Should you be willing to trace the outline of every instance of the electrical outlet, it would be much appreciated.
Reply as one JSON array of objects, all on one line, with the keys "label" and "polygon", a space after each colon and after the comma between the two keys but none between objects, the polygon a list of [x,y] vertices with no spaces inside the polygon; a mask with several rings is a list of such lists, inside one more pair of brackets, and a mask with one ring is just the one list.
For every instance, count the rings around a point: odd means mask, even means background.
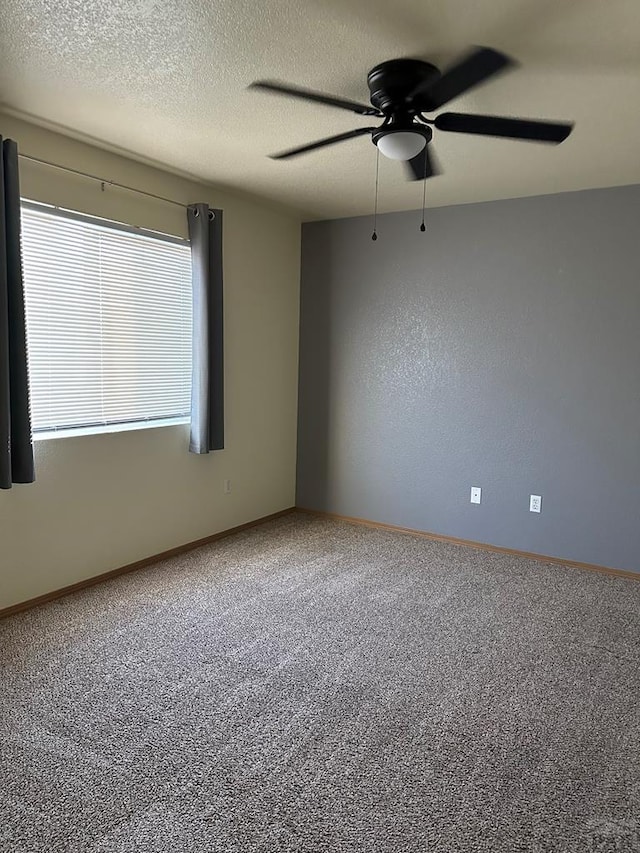
[{"label": "electrical outlet", "polygon": [[232,489],[231,488],[231,480],[226,478],[223,482],[223,493],[226,495],[231,494]]},{"label": "electrical outlet", "polygon": [[470,502],[476,504],[481,504],[481,487],[471,487],[471,491]]},{"label": "electrical outlet", "polygon": [[542,497],[538,495],[530,495],[530,512],[539,513],[541,512],[541,505]]}]

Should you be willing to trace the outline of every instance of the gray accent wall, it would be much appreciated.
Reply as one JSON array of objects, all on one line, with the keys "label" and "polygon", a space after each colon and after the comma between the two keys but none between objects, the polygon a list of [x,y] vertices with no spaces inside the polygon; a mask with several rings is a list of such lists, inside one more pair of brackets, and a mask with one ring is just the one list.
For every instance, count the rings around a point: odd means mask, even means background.
[{"label": "gray accent wall", "polygon": [[[377,242],[372,242],[370,217],[310,223],[303,226],[297,505],[563,558],[640,571],[640,185],[428,210],[426,234],[419,233],[419,211],[379,216]],[[529,494],[542,495],[542,514],[529,513]],[[482,504],[470,504],[470,486],[482,487]]]}]

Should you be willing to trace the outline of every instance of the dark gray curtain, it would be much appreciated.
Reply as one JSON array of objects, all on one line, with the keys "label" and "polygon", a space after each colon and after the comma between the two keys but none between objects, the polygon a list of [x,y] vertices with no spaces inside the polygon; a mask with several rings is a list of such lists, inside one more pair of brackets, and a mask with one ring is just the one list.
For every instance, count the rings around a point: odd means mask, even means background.
[{"label": "dark gray curtain", "polygon": [[13,483],[32,483],[35,479],[30,417],[24,300],[20,234],[20,200],[17,144],[11,140],[4,140],[0,136],[0,489],[10,489]]},{"label": "dark gray curtain", "polygon": [[192,261],[193,305],[193,350],[190,451],[199,455],[224,448],[224,382],[223,349],[223,286],[222,263],[222,210],[211,209],[205,204],[189,205],[187,212]]}]

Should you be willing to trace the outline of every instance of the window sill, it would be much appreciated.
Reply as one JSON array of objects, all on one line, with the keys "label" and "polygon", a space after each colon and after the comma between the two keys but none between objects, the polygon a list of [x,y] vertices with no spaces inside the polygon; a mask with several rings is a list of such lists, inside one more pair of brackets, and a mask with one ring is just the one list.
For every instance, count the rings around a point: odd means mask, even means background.
[{"label": "window sill", "polygon": [[72,437],[141,430],[186,424],[190,423],[190,417],[186,417],[159,419],[155,420],[108,424],[103,424],[90,426],[63,428],[55,430],[44,430],[33,433],[33,442]]}]

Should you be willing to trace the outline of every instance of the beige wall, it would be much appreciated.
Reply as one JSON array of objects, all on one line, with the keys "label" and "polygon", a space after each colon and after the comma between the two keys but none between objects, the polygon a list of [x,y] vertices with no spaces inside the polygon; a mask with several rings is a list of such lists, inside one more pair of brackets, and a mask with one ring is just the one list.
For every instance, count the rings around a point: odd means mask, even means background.
[{"label": "beige wall", "polygon": [[[296,432],[300,224],[295,216],[255,199],[204,186],[0,114],[0,134],[17,140],[20,151],[185,202],[205,201],[224,210],[226,450],[199,457],[188,453],[188,425],[36,442],[37,483],[0,492],[0,609],[187,542],[286,508],[294,504]],[[23,160],[21,170],[21,196],[176,234],[186,235],[186,216],[182,209],[99,184]],[[232,479],[232,494],[223,495],[223,479]]]}]

